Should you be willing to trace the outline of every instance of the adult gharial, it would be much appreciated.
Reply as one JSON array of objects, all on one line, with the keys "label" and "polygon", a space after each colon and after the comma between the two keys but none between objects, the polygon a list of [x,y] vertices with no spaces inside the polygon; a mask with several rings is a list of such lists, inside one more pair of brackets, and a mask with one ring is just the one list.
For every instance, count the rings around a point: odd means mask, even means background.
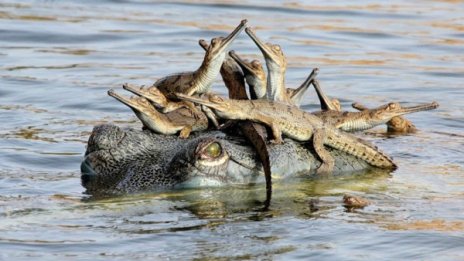
[{"label": "adult gharial", "polygon": [[[227,53],[227,48],[247,24],[244,19],[237,28],[226,38],[217,38],[209,45],[201,39],[200,45],[207,51],[200,69],[187,75],[182,73],[163,78],[150,87],[137,87],[125,83],[124,88],[138,96],[129,99],[111,90],[107,93],[132,109],[144,125],[144,130],[126,129],[110,124],[95,126],[90,136],[84,160],[81,165],[82,184],[90,194],[109,193],[130,193],[160,189],[258,183],[265,180],[269,199],[271,188],[271,176],[282,178],[320,174],[332,174],[363,171],[372,168],[384,169],[388,172],[397,167],[391,158],[372,144],[345,132],[345,124],[349,131],[361,130],[388,122],[393,118],[406,113],[438,108],[438,102],[407,108],[395,103],[371,109],[359,105],[361,112],[340,112],[335,100],[331,100],[323,93],[316,76],[319,70],[315,69],[298,90],[284,87],[286,60],[279,46],[262,43],[249,28],[245,30],[265,56],[268,71],[266,80],[262,67],[256,60],[249,64],[233,52]],[[298,106],[303,94],[311,83],[315,88],[321,103],[321,112],[314,114],[302,111]],[[219,98],[208,91],[219,71],[229,92],[229,100]],[[249,84],[254,101],[248,99],[245,88],[245,78]],[[217,118],[222,126],[218,129],[209,121]],[[271,135],[276,142],[269,142]],[[361,125],[359,129],[351,128]]]}]

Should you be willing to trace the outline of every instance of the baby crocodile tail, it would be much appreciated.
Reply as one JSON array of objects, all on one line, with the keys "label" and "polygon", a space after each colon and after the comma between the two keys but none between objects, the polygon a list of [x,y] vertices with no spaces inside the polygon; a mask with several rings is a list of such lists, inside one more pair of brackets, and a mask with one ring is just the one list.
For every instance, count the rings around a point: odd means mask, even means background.
[{"label": "baby crocodile tail", "polygon": [[326,137],[325,140],[325,144],[336,149],[343,151],[349,154],[366,161],[368,163],[373,166],[386,169],[396,169],[397,167],[392,158],[387,155],[381,151],[374,145],[353,135],[339,130],[334,128],[325,128]]}]

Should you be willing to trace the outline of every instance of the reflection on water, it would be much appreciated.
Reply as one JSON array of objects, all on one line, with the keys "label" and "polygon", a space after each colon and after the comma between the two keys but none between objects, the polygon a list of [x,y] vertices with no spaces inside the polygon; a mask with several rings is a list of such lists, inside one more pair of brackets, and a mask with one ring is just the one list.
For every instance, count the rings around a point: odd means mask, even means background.
[{"label": "reflection on water", "polygon": [[[373,1],[354,3],[348,2],[260,1],[183,1],[169,2],[147,1],[22,1],[8,0],[0,3],[0,229],[0,259],[17,260],[34,258],[56,260],[71,257],[93,260],[225,258],[250,259],[291,259],[312,257],[318,259],[434,259],[453,260],[463,258],[464,224],[463,161],[464,93],[462,83],[464,72],[464,7],[460,1],[390,2]],[[140,129],[140,124],[128,109],[106,96],[106,89],[120,87],[123,83],[150,84],[160,77],[176,72],[197,69],[203,55],[197,39],[209,39],[229,32],[242,18],[247,18],[261,38],[281,45],[289,63],[286,80],[288,86],[298,86],[313,67],[320,67],[320,82],[330,95],[340,99],[343,107],[348,109],[355,100],[372,107],[396,100],[408,105],[437,100],[441,105],[438,110],[408,116],[420,130],[416,135],[386,135],[383,127],[363,135],[394,157],[400,168],[391,175],[368,174],[275,182],[271,211],[260,211],[264,195],[264,186],[174,191],[113,198],[97,199],[84,195],[79,178],[79,167],[88,137],[94,125],[109,122]],[[260,59],[259,51],[246,36],[242,35],[234,43],[234,49],[249,58]],[[349,211],[341,205],[344,193],[357,195],[372,201],[368,207]],[[315,110],[317,99],[310,90],[302,108]],[[226,93],[219,78],[214,87],[215,92]]]}]

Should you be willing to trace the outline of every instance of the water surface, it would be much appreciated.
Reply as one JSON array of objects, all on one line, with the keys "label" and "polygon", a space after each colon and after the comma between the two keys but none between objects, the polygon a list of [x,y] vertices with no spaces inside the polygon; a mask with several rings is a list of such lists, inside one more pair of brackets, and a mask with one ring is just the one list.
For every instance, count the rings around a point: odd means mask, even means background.
[{"label": "water surface", "polygon": [[[464,260],[464,155],[463,151],[464,139],[464,4],[460,1],[367,1],[363,2],[291,1],[242,1],[241,5],[234,1],[19,1],[5,0],[0,5],[0,260],[49,260],[206,259],[279,259],[382,260],[403,259]],[[386,137],[384,126],[361,136],[373,142],[394,157],[400,168],[390,175],[368,174],[322,179],[302,179],[275,183],[271,212],[258,211],[265,187],[188,190],[132,196],[100,200],[89,200],[80,184],[79,166],[88,137],[94,125],[109,122],[139,128],[140,124],[129,109],[106,95],[108,88],[120,88],[123,83],[150,84],[160,77],[176,72],[197,69],[203,56],[198,40],[224,35],[237,25],[245,17],[261,38],[281,45],[288,58],[287,86],[298,86],[314,66],[320,68],[319,80],[329,95],[340,99],[347,110],[355,100],[373,107],[393,100],[409,104],[436,101],[442,106],[437,110],[408,116],[421,131],[416,134]],[[368,207],[350,212],[341,205],[341,198],[344,193],[362,196],[373,203]],[[251,58],[260,58],[259,51],[244,33],[234,43],[234,50]],[[311,91],[306,96],[303,108],[310,110],[317,109],[317,98]],[[225,89],[219,77],[213,90],[224,95]],[[319,200],[317,211],[309,206],[310,200]]]}]

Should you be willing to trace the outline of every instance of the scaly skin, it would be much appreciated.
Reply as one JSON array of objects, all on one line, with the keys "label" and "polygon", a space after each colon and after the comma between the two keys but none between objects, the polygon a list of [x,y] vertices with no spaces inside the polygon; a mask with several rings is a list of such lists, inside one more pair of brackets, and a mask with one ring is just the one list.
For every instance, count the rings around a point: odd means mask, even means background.
[{"label": "scaly skin", "polygon": [[280,46],[269,43],[263,43],[255,34],[248,26],[245,30],[246,32],[255,43],[261,51],[265,59],[268,71],[267,82],[267,96],[269,100],[276,101],[280,101],[286,103],[291,103],[291,99],[287,95],[285,87],[285,77],[287,62],[285,57]]},{"label": "scaly skin", "polygon": [[163,113],[167,113],[183,107],[188,107],[191,109],[195,108],[194,106],[190,106],[190,104],[183,102],[179,102],[169,101],[163,93],[155,86],[146,87],[144,86],[137,86],[130,84],[126,83],[122,85],[124,89],[144,98],[148,99],[152,104],[154,106]]},{"label": "scaly skin", "polygon": [[287,88],[286,91],[287,95],[290,99],[293,105],[300,107],[298,106],[300,106],[303,95],[307,90],[310,85],[313,84],[314,86],[314,81],[316,81],[315,77],[316,77],[319,71],[319,69],[318,68],[314,68],[311,72],[310,74],[305,80],[297,89]]},{"label": "scaly skin", "polygon": [[[390,133],[413,133],[417,132],[417,129],[413,123],[405,118],[400,116],[395,116],[397,117],[394,117],[386,123],[387,127],[387,132]],[[370,109],[359,103],[354,103],[353,102],[352,107],[360,111],[367,111]]]},{"label": "scaly skin", "polygon": [[[244,184],[248,185],[265,182],[262,167],[254,150],[247,141],[240,137],[228,135],[218,131],[207,131],[194,133],[187,139],[180,139],[171,135],[156,134],[146,130],[122,129],[113,125],[99,125],[94,128],[89,138],[84,160],[81,165],[82,178],[82,185],[86,188],[86,192],[93,195],[129,193],[171,188],[217,186],[225,186],[233,184]],[[269,154],[273,176],[279,178],[287,178],[302,175],[314,174],[321,162],[314,156],[313,148],[287,138],[284,145],[269,145]],[[335,166],[334,173],[344,173],[357,172],[368,169],[369,165],[363,161],[340,151],[328,148],[335,159]],[[220,154],[208,153],[209,144],[218,143],[222,149]]]},{"label": "scaly skin", "polygon": [[[238,127],[241,131],[243,136],[252,144],[262,164],[266,180],[266,197],[265,208],[269,207],[272,195],[272,177],[270,161],[269,150],[266,144],[266,131],[265,127],[259,124],[247,121],[238,123]],[[228,90],[229,98],[236,99],[240,99],[249,100],[245,88],[244,75],[244,71],[231,52],[229,52],[229,56],[224,61],[220,71],[222,78]],[[208,43],[201,39],[199,42],[200,46],[206,50],[208,49]],[[225,125],[235,125],[230,121],[223,125],[223,130]],[[250,87],[250,94],[253,96],[253,91]],[[265,89],[263,94],[265,97]]]},{"label": "scaly skin", "polygon": [[[244,136],[253,146],[263,166],[266,182],[266,200],[264,206],[265,210],[269,207],[272,195],[272,177],[269,148],[266,143],[267,133],[266,129],[263,125],[249,121],[239,122],[238,126]],[[244,81],[245,77],[238,63],[230,58],[226,58],[221,69],[221,75],[229,93],[229,98],[235,99],[248,100],[245,88],[245,83]]]},{"label": "scaly skin", "polygon": [[439,105],[435,102],[409,107],[403,107],[398,103],[389,103],[378,107],[374,109],[369,109],[358,112],[346,112],[332,111],[334,110],[316,112],[313,114],[320,118],[325,122],[334,125],[335,127],[348,132],[352,132],[366,130],[385,123],[389,122],[392,118],[406,114],[422,111],[436,109]]},{"label": "scaly skin", "polygon": [[213,38],[200,67],[195,72],[186,72],[174,74],[160,79],[153,84],[169,99],[176,98],[171,94],[176,93],[182,93],[187,95],[202,94],[208,92],[213,82],[219,73],[222,64],[227,54],[227,49],[239,34],[246,27],[247,20],[242,20],[240,24],[236,27],[234,31],[225,38]]},{"label": "scaly skin", "polygon": [[108,91],[108,95],[109,95],[132,109],[136,115],[142,122],[145,127],[154,132],[167,135],[179,133],[179,138],[187,138],[190,134],[191,131],[200,131],[208,129],[208,120],[205,115],[199,114],[195,114],[190,110],[186,108],[182,108],[172,112],[165,114],[159,112],[143,97],[133,97],[129,99],[118,94],[112,89]]},{"label": "scaly skin", "polygon": [[[230,51],[229,54],[240,66],[245,75],[245,78],[250,88],[251,99],[267,99],[266,95],[267,81],[265,73],[263,68],[261,64],[258,60],[254,60],[250,62],[241,58],[235,51]],[[301,100],[305,92],[315,79],[318,73],[318,68],[315,68],[300,86],[296,89],[290,88],[285,88],[286,95],[290,101],[289,103],[296,106],[300,106]]]},{"label": "scaly skin", "polygon": [[322,90],[318,81],[319,80],[315,80],[312,82],[319,99],[322,111],[341,111],[341,109],[340,102],[336,99],[329,99]]},{"label": "scaly skin", "polygon": [[[203,125],[204,116],[206,116],[213,124],[216,128],[219,126],[218,122],[216,118],[209,108],[206,107],[200,108],[195,107],[192,103],[186,102],[175,102],[169,101],[159,89],[155,86],[151,86],[147,88],[143,87],[145,86],[138,87],[127,83],[123,85],[124,89],[129,91],[139,96],[143,97],[147,99],[159,110],[164,113],[168,113],[179,110],[183,116],[184,114],[193,116],[198,120],[200,125]],[[181,108],[189,108],[187,110]],[[173,113],[174,116],[178,114]]]},{"label": "scaly skin", "polygon": [[181,94],[177,94],[179,99],[197,103],[210,107],[218,116],[225,119],[242,120],[250,120],[268,125],[272,130],[274,138],[274,143],[283,143],[282,134],[299,141],[307,141],[312,138],[313,145],[316,152],[323,162],[322,166],[318,170],[319,173],[331,172],[333,168],[334,160],[332,156],[326,151],[323,145],[327,145],[333,148],[343,151],[361,159],[376,167],[390,169],[395,169],[396,167],[391,158],[381,152],[373,145],[354,136],[348,134],[333,127],[332,125],[326,124],[318,117],[292,106],[283,103],[264,100],[225,100],[218,96],[210,95],[209,100],[205,100]]},{"label": "scaly skin", "polygon": [[233,51],[230,51],[229,54],[241,68],[244,74],[246,82],[249,86],[249,88],[251,99],[267,99],[267,95],[266,90],[267,86],[266,75],[263,68],[261,63],[257,60],[248,61],[243,59]]}]

